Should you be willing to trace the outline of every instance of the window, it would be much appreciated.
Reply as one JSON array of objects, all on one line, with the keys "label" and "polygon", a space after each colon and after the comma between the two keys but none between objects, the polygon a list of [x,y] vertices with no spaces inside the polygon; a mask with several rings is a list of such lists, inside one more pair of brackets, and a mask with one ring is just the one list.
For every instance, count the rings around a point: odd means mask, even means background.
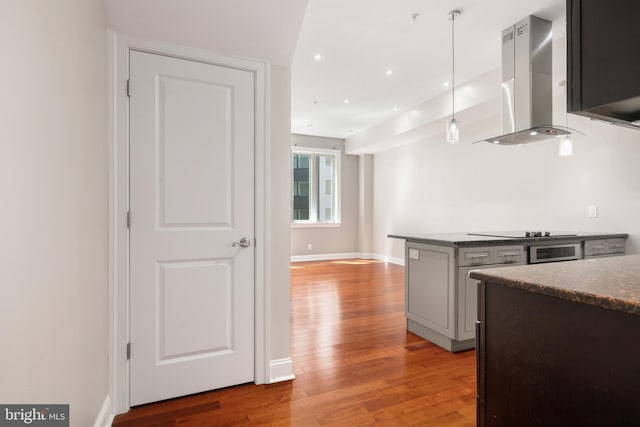
[{"label": "window", "polygon": [[310,171],[311,155],[303,154],[293,154],[293,214],[292,218],[294,221],[309,220],[310,204],[309,192],[310,184]]},{"label": "window", "polygon": [[292,155],[292,221],[298,224],[334,224],[339,223],[339,168],[340,152],[333,150],[313,150],[294,148]]}]

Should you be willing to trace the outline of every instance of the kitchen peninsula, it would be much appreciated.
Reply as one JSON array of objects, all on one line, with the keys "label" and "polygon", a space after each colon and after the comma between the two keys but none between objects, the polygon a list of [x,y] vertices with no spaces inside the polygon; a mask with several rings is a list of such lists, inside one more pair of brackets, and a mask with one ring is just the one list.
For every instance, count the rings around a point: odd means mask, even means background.
[{"label": "kitchen peninsula", "polygon": [[569,425],[592,426],[636,426],[640,416],[637,398],[640,393],[640,339],[640,255],[480,270],[471,272],[470,277],[479,281],[479,321],[477,354],[478,384],[478,426],[565,426]]},{"label": "kitchen peninsula", "polygon": [[557,231],[499,231],[497,232],[426,234],[411,235],[391,234],[387,237],[405,239],[405,312],[408,330],[450,351],[460,351],[475,347],[475,331],[477,316],[477,281],[467,275],[472,270],[540,262],[572,260],[625,254],[627,234],[618,233],[588,233]]}]

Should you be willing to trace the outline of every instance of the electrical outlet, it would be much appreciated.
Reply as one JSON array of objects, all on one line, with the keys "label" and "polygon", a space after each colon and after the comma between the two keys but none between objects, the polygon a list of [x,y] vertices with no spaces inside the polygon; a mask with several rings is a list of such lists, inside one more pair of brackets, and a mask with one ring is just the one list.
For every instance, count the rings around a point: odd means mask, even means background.
[{"label": "electrical outlet", "polygon": [[419,258],[419,251],[416,249],[409,249],[409,258],[412,259],[418,260]]},{"label": "electrical outlet", "polygon": [[598,216],[597,210],[597,206],[588,206],[588,217],[591,218],[597,218]]},{"label": "electrical outlet", "polygon": [[312,244],[310,243],[309,242],[307,246],[308,250],[312,250]]}]

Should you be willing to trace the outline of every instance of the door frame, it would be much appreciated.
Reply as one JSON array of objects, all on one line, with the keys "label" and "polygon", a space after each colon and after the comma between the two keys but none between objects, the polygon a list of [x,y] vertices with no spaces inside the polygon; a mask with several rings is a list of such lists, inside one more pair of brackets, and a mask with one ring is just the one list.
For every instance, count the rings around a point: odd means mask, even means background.
[{"label": "door frame", "polygon": [[[248,71],[255,75],[255,237],[257,243],[255,247],[255,326],[254,383],[259,384],[270,382],[269,365],[270,308],[269,304],[270,284],[265,273],[265,249],[268,244],[269,235],[266,231],[266,200],[269,166],[267,162],[269,142],[269,72],[270,66],[268,62],[223,56],[206,50],[135,38],[120,34],[108,29],[108,77],[109,205],[108,316],[109,338],[109,397],[112,413],[122,413],[129,410],[129,362],[127,358],[127,344],[129,340],[129,231],[127,225],[127,212],[129,208],[129,108],[127,100],[127,81],[129,74],[129,51],[135,50]],[[130,90],[135,93],[135,86]]]}]

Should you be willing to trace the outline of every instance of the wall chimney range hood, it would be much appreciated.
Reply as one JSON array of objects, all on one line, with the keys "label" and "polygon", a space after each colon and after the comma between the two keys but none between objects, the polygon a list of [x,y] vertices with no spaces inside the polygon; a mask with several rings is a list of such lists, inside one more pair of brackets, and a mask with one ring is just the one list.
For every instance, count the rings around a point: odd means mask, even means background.
[{"label": "wall chimney range hood", "polygon": [[507,145],[518,145],[570,134],[565,127],[552,125],[552,22],[531,15],[502,31],[502,75],[501,94],[503,135],[485,139],[489,142]]}]

